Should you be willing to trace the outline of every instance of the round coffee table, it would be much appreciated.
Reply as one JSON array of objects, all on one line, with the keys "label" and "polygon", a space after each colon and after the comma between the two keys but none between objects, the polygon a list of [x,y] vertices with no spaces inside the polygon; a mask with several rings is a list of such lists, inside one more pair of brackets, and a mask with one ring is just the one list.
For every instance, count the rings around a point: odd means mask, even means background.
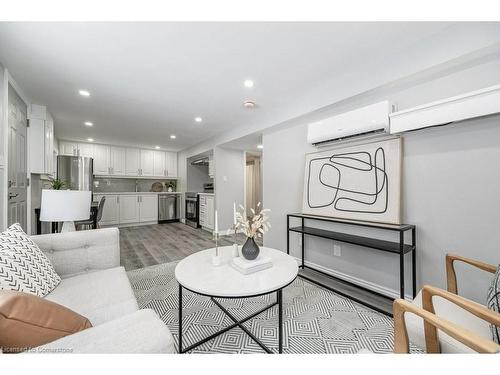
[{"label": "round coffee table", "polygon": [[[218,247],[223,260],[220,266],[212,266],[212,256],[216,253],[214,248],[198,252],[185,258],[178,263],[175,270],[175,277],[179,284],[179,353],[184,353],[238,326],[268,353],[273,352],[265,345],[242,324],[278,304],[278,351],[282,354],[283,338],[283,311],[282,290],[294,281],[298,273],[298,266],[295,259],[283,252],[271,248],[261,247],[261,254],[270,257],[274,263],[272,267],[249,275],[245,275],[234,269],[230,264],[231,260],[232,246]],[[197,294],[210,297],[215,304],[233,321],[231,325],[219,331],[184,349],[182,347],[182,294],[183,288]],[[249,298],[268,294],[277,292],[277,301],[241,320],[235,317],[214,298]]]}]

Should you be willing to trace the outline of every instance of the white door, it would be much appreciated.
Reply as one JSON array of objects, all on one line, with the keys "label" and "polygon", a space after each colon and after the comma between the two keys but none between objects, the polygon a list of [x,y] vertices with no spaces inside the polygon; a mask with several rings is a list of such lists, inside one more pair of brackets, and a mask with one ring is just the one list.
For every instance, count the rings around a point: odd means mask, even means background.
[{"label": "white door", "polygon": [[78,146],[78,155],[84,157],[89,157],[93,158],[94,156],[94,146],[93,144],[85,143],[79,143]]},{"label": "white door", "polygon": [[93,169],[94,175],[108,175],[112,174],[110,169],[109,156],[109,147],[104,145],[94,145],[94,152]]},{"label": "white door", "polygon": [[8,225],[18,222],[26,232],[27,230],[27,130],[27,107],[10,84],[8,87],[8,154],[8,215],[7,213]]},{"label": "white door", "polygon": [[[118,195],[105,195],[105,200],[102,217],[99,225],[115,225],[119,224],[119,200]],[[98,195],[94,195],[94,201],[100,201],[102,196]]]},{"label": "white door", "polygon": [[155,193],[150,195],[139,195],[140,205],[140,222],[149,222],[158,220],[158,197]]},{"label": "white door", "polygon": [[126,169],[125,174],[128,175],[136,176],[140,175],[140,150],[138,149],[127,148],[125,153],[126,159],[126,163],[125,167]]},{"label": "white door", "polygon": [[161,151],[154,151],[153,164],[154,162],[154,176],[166,176],[166,167],[165,165],[166,153]]},{"label": "white door", "polygon": [[150,150],[141,150],[140,153],[140,175],[143,176],[154,176],[154,151]]},{"label": "white door", "polygon": [[110,152],[109,152],[111,172],[114,175],[126,175],[125,169],[126,163],[126,151],[124,148],[116,147],[110,147]]},{"label": "white door", "polygon": [[78,155],[78,146],[76,142],[60,141],[59,150],[59,155],[63,155],[76,156]]},{"label": "white door", "polygon": [[212,230],[214,229],[214,206],[215,208],[214,201],[214,197],[212,196],[206,196],[206,227]]},{"label": "white door", "polygon": [[119,224],[135,223],[139,222],[139,196],[135,194],[134,195],[125,195],[119,195]]},{"label": "white door", "polygon": [[177,177],[177,153],[173,152],[166,152],[166,176],[171,177]]}]

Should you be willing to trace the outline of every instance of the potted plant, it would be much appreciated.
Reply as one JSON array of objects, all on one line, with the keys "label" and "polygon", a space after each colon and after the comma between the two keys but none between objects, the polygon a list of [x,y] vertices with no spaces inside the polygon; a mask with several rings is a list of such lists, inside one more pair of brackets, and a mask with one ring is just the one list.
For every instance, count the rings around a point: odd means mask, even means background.
[{"label": "potted plant", "polygon": [[51,179],[50,180],[50,185],[53,190],[62,190],[66,185],[65,181],[62,180],[57,178],[53,178]]},{"label": "potted plant", "polygon": [[[253,260],[257,258],[260,252],[259,248],[255,241],[255,237],[261,238],[260,237],[271,228],[268,215],[269,209],[262,209],[257,213],[252,207],[251,212],[252,216],[248,218],[245,208],[240,205],[241,211],[236,212],[236,229],[241,231],[246,235],[247,239],[242,248],[241,253],[244,258],[248,260]],[[257,210],[261,207],[260,201],[257,205]]]},{"label": "potted plant", "polygon": [[167,187],[167,191],[169,192],[173,192],[174,188],[175,188],[175,186],[173,182],[169,182],[166,186]]}]

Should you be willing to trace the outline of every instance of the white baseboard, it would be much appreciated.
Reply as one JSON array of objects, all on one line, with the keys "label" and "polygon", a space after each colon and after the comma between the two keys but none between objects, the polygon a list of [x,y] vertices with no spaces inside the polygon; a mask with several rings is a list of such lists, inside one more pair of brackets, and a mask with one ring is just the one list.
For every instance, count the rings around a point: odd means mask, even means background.
[{"label": "white baseboard", "polygon": [[[389,297],[394,298],[400,298],[399,292],[393,289],[385,287],[375,283],[356,277],[334,270],[325,267],[308,261],[304,261],[305,265],[315,268],[325,273],[340,279],[376,292]],[[413,300],[412,295],[406,294],[404,299],[411,301]],[[294,257],[299,265],[301,264],[301,259],[297,257]]]}]

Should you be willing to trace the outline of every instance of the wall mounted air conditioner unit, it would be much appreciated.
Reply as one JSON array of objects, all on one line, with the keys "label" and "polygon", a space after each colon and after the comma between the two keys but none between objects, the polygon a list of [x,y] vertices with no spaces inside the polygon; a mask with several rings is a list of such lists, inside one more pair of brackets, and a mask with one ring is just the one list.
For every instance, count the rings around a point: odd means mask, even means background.
[{"label": "wall mounted air conditioner unit", "polygon": [[423,105],[390,114],[390,133],[397,133],[441,125],[493,114],[500,113],[500,84],[486,88]]},{"label": "wall mounted air conditioner unit", "polygon": [[308,142],[318,146],[343,139],[365,135],[381,133],[387,133],[389,130],[389,121],[390,105],[388,101],[384,101],[337,115],[308,125]]}]

